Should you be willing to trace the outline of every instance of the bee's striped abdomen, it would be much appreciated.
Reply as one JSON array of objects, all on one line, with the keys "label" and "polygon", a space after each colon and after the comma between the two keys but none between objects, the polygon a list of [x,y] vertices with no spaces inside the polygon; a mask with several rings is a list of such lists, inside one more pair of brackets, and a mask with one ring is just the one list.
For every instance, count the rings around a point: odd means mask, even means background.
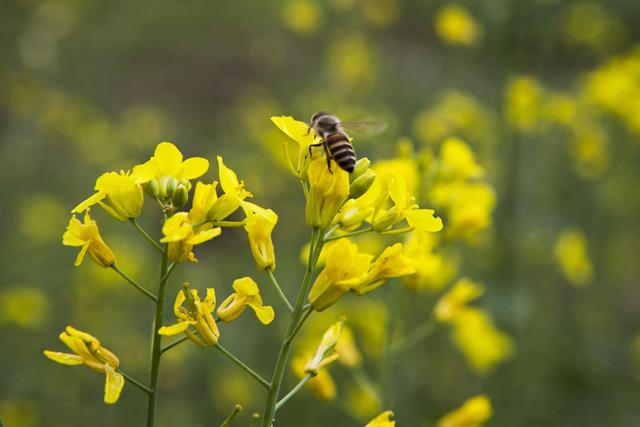
[{"label": "bee's striped abdomen", "polygon": [[356,155],[352,145],[347,135],[341,132],[335,132],[326,136],[325,141],[333,158],[339,166],[341,168],[350,173],[353,171],[356,163]]}]

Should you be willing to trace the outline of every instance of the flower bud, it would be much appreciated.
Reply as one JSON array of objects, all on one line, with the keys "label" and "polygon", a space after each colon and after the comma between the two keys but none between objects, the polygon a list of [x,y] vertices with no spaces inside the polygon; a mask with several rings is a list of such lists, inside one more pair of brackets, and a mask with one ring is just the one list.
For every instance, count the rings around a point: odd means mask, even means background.
[{"label": "flower bud", "polygon": [[172,200],[174,207],[179,208],[183,206],[187,203],[188,199],[188,190],[183,184],[179,184],[175,189],[172,195]]},{"label": "flower bud", "polygon": [[367,171],[369,170],[371,163],[369,159],[365,157],[365,158],[358,159],[354,168],[350,175],[350,184],[362,175]]},{"label": "flower bud", "polygon": [[157,199],[160,194],[160,186],[157,180],[156,179],[152,179],[143,185],[143,188],[146,194],[155,199],[156,197]]},{"label": "flower bud", "polygon": [[367,169],[365,172],[355,179],[351,181],[350,187],[350,191],[349,198],[355,199],[361,197],[372,185],[376,178],[376,174],[371,169]]},{"label": "flower bud", "polygon": [[165,197],[170,198],[174,195],[173,194],[180,183],[179,181],[172,177],[167,177],[164,184],[164,193]]}]

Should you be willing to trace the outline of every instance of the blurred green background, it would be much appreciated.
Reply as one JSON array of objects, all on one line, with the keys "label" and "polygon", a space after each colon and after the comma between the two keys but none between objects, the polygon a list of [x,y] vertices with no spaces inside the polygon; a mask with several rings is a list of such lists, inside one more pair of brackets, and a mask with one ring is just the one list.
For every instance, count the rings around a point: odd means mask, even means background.
[{"label": "blurred green background", "polygon": [[[363,425],[377,410],[394,409],[400,426],[427,426],[471,396],[486,392],[494,404],[491,426],[640,426],[639,252],[640,248],[640,4],[635,0],[566,1],[556,0],[416,1],[385,0],[187,1],[3,0],[0,4],[0,190],[2,197],[0,228],[0,413],[9,427],[111,425],[142,426],[147,398],[128,384],[117,406],[102,403],[103,379],[86,369],[54,365],[41,354],[44,348],[63,350],[56,336],[68,323],[93,334],[119,356],[128,373],[146,379],[151,307],[113,273],[88,262],[74,269],[75,250],[60,245],[71,207],[91,194],[95,178],[105,171],[126,169],[147,159],[159,141],[172,141],[188,156],[204,156],[213,161],[218,153],[244,179],[256,203],[274,209],[280,217],[274,236],[280,281],[291,294],[301,274],[300,249],[309,236],[303,220],[304,200],[298,185],[282,166],[280,134],[268,117],[285,114],[305,121],[317,110],[329,110],[346,119],[374,118],[390,123],[386,134],[355,143],[358,154],[374,160],[435,151],[447,136],[461,137],[472,147],[498,197],[492,223],[480,236],[453,246],[460,260],[459,272],[485,284],[487,291],[480,303],[514,342],[513,356],[484,375],[469,368],[444,327],[396,359],[377,404],[364,403],[341,367],[334,369],[339,391],[333,403],[321,403],[305,390],[281,414],[281,425]],[[236,425],[247,425],[251,411],[262,411],[264,392],[216,352],[185,344],[168,353],[162,367],[159,425],[217,426],[237,401],[246,406]],[[275,295],[255,268],[242,229],[232,230],[197,252],[201,263],[176,269],[172,282],[187,280],[200,289],[213,285],[224,296],[235,278],[250,274],[263,285],[266,300],[277,306]],[[271,372],[284,323],[262,327],[248,314],[223,329],[225,344],[266,376]],[[398,281],[368,298],[348,301],[342,310],[366,310],[401,320],[407,328],[428,316],[436,294],[429,292],[409,293]],[[122,268],[144,284],[156,283],[157,255],[128,227],[96,211],[103,235],[115,250]],[[148,202],[140,222],[158,237],[158,212]],[[377,379],[375,349],[364,367]],[[355,333],[360,347],[367,348],[367,335]],[[214,161],[206,180],[217,175]],[[427,196],[424,205],[439,209]],[[295,384],[291,374],[284,387]]]}]

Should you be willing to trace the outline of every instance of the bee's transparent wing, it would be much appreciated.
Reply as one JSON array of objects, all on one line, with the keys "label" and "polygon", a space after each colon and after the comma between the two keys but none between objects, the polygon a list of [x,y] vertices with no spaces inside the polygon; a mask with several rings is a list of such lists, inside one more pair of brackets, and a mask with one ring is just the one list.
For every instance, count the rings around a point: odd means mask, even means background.
[{"label": "bee's transparent wing", "polygon": [[349,120],[341,123],[349,135],[359,139],[361,138],[365,139],[377,136],[385,132],[388,127],[386,123],[380,121],[370,120]]}]

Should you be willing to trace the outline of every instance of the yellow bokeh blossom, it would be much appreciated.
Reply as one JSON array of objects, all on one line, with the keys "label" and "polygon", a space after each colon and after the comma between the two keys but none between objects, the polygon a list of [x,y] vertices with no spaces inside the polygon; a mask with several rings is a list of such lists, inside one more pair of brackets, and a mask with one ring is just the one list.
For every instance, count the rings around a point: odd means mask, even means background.
[{"label": "yellow bokeh blossom", "polygon": [[248,236],[251,251],[259,269],[264,270],[269,269],[274,270],[276,265],[274,247],[272,239],[272,233],[278,219],[277,213],[270,209],[265,209],[252,203],[247,202],[243,202],[242,207],[246,215],[244,228]]},{"label": "yellow bokeh blossom", "polygon": [[192,262],[198,262],[192,250],[194,245],[198,245],[214,238],[221,234],[221,230],[218,226],[212,228],[211,224],[206,224],[200,227],[194,228],[189,219],[189,214],[186,212],[178,212],[165,221],[162,230],[164,236],[160,241],[164,243],[168,243],[168,253],[169,259],[175,262],[182,262],[188,260]]},{"label": "yellow bokeh blossom", "polygon": [[96,180],[95,189],[97,192],[84,201],[77,205],[72,211],[74,213],[81,213],[97,203],[108,213],[117,220],[123,221],[138,217],[144,202],[144,196],[142,185],[154,177],[152,168],[139,168],[133,173],[120,171],[120,173],[114,172],[105,173]]},{"label": "yellow bokeh blossom", "polygon": [[456,257],[452,255],[449,256],[439,253],[435,234],[422,232],[416,230],[412,233],[405,245],[405,255],[410,258],[416,271],[415,274],[404,277],[405,286],[412,291],[429,290],[438,290],[445,286],[449,282],[456,272],[458,267]]},{"label": "yellow bokeh blossom", "polygon": [[[336,397],[337,391],[336,385],[330,373],[326,370],[321,370],[305,384],[316,397],[322,400],[329,401],[333,400]],[[298,378],[306,377],[305,366],[311,354],[309,353],[305,353],[292,359],[292,369],[294,373]]]},{"label": "yellow bokeh blossom", "polygon": [[343,326],[340,337],[335,347],[335,350],[339,357],[339,362],[343,365],[351,367],[359,365],[362,361],[362,357],[355,343],[355,338],[351,329],[345,326]]},{"label": "yellow bokeh blossom", "polygon": [[452,137],[448,137],[442,144],[440,155],[438,174],[447,179],[466,179],[479,178],[484,175],[484,170],[476,161],[474,153],[471,149],[465,142],[458,138]]},{"label": "yellow bokeh blossom", "polygon": [[482,34],[481,29],[475,20],[466,9],[459,5],[450,4],[441,8],[436,15],[435,28],[440,39],[449,44],[456,45],[470,46],[476,44],[479,40]]},{"label": "yellow bokeh blossom", "polygon": [[365,427],[395,427],[395,417],[393,411],[385,411],[372,420],[367,423]]},{"label": "yellow bokeh blossom", "polygon": [[309,293],[309,300],[315,311],[322,311],[334,304],[337,300],[354,286],[362,282],[365,278],[369,269],[370,263],[373,257],[370,255],[359,253],[357,245],[346,239],[341,239],[326,250],[325,266],[321,273],[317,277]]},{"label": "yellow bokeh blossom", "polygon": [[[207,289],[204,301],[201,300],[196,289],[190,289],[186,283],[178,293],[174,305],[174,314],[178,318],[178,322],[174,325],[161,327],[158,331],[159,335],[171,336],[184,332],[191,340],[202,347],[213,346],[217,344],[220,334],[218,327],[211,313],[215,310],[216,300],[215,291],[212,287]],[[193,326],[197,334],[189,328]]]},{"label": "yellow bokeh blossom", "polygon": [[310,0],[289,0],[284,4],[282,13],[283,21],[286,27],[295,32],[301,34],[309,34],[318,30],[321,26],[323,22],[323,15],[322,11],[317,4]]},{"label": "yellow bokeh blossom", "polygon": [[448,292],[439,299],[434,308],[434,314],[437,321],[450,323],[454,321],[461,312],[467,309],[467,304],[483,295],[484,291],[483,286],[467,278],[461,278],[456,282]]},{"label": "yellow bokeh blossom", "polygon": [[388,278],[400,277],[410,275],[415,273],[415,269],[410,258],[404,255],[402,243],[397,243],[385,249],[374,262],[370,264],[365,278],[352,287],[353,291],[359,295],[364,295],[376,289],[383,284]]},{"label": "yellow bokeh blossom", "polygon": [[0,324],[14,324],[26,328],[36,328],[46,323],[50,306],[49,301],[43,291],[36,287],[20,286],[4,289],[0,291]]},{"label": "yellow bokeh blossom", "polygon": [[74,215],[70,220],[66,230],[63,236],[63,244],[69,246],[81,248],[74,265],[79,266],[82,262],[87,251],[92,259],[99,265],[105,268],[110,267],[115,264],[116,259],[113,253],[103,240],[99,232],[97,222],[91,219],[88,210],[84,217],[84,222],[80,222]]},{"label": "yellow bokeh blossom", "polygon": [[462,406],[450,412],[441,418],[438,422],[437,427],[480,427],[490,419],[492,415],[492,407],[490,399],[485,395],[479,395],[465,401]]},{"label": "yellow bokeh blossom", "polygon": [[578,230],[570,229],[564,231],[559,235],[554,248],[554,252],[555,258],[565,277],[572,285],[579,286],[585,286],[592,280],[593,272],[592,264],[587,249],[587,243],[585,234]]},{"label": "yellow bokeh blossom", "polygon": [[244,277],[234,281],[233,288],[235,292],[225,299],[220,305],[217,311],[220,320],[227,322],[232,321],[239,317],[247,306],[254,310],[256,316],[261,323],[266,325],[272,322],[275,316],[274,309],[270,306],[264,306],[257,283],[251,277]]},{"label": "yellow bokeh blossom", "polygon": [[330,172],[325,158],[321,157],[312,161],[309,166],[308,171],[308,176],[310,188],[306,206],[306,213],[305,218],[308,225],[312,227],[323,228],[330,225],[342,204],[347,198],[349,194],[349,174],[338,166],[332,159],[331,161],[332,167]]},{"label": "yellow bokeh blossom", "polygon": [[74,354],[64,353],[45,350],[44,353],[48,358],[56,362],[67,365],[84,365],[97,372],[106,374],[106,378],[104,392],[104,399],[105,403],[112,404],[116,402],[119,397],[125,382],[124,377],[117,370],[120,364],[119,360],[115,355],[105,348],[101,346],[100,342],[94,337],[84,332],[78,330],[68,325],[65,330],[59,336],[60,340],[64,343],[72,350]]},{"label": "yellow bokeh blossom", "polygon": [[506,89],[505,97],[507,118],[509,122],[514,128],[524,132],[533,132],[542,124],[543,114],[543,109],[544,89],[538,81],[530,77],[519,76],[512,79]]}]

